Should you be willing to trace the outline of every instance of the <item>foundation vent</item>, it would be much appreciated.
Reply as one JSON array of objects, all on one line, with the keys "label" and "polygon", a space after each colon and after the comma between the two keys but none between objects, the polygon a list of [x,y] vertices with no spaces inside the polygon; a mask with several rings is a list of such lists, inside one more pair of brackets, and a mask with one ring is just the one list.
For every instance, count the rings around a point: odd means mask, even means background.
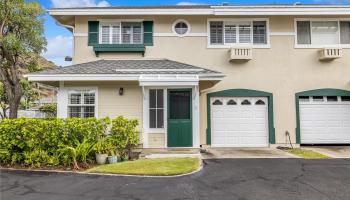
[{"label": "foundation vent", "polygon": [[331,60],[339,58],[343,57],[342,56],[342,49],[340,48],[325,48],[320,50],[319,49],[319,53],[320,55],[319,60]]},{"label": "foundation vent", "polygon": [[231,48],[229,52],[230,56],[230,61],[239,60],[251,60],[252,58],[252,48],[242,47],[240,48]]}]

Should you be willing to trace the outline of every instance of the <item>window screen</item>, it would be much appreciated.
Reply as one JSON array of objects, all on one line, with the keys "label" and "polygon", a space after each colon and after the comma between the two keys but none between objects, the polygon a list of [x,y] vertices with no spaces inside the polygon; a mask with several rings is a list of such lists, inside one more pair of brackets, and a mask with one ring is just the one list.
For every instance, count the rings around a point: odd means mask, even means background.
[{"label": "window screen", "polygon": [[267,44],[267,34],[266,21],[254,21],[253,24],[253,43],[256,44]]},{"label": "window screen", "polygon": [[336,21],[329,21],[323,22],[316,21],[318,22],[312,22],[311,26],[312,30],[312,36],[311,34],[312,40],[312,44],[339,44],[338,26],[338,22]]},{"label": "window screen", "polygon": [[341,44],[350,44],[350,21],[341,21],[340,24],[340,38]]},{"label": "window screen", "polygon": [[298,21],[297,24],[297,43],[300,44],[311,44],[311,34],[310,25],[310,21]]}]

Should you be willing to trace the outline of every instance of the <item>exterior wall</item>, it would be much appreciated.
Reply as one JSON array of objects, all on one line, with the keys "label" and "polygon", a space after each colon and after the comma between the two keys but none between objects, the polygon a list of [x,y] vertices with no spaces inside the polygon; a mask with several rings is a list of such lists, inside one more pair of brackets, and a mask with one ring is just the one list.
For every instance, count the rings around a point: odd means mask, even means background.
[{"label": "exterior wall", "polygon": [[[113,118],[119,116],[124,116],[131,119],[137,119],[140,123],[139,127],[142,127],[142,90],[139,86],[137,82],[109,82],[65,82],[64,85],[65,88],[93,87],[98,88],[98,105],[97,109],[99,118],[108,117]],[[119,94],[119,88],[124,88],[124,93],[121,97]]]},{"label": "exterior wall", "polygon": [[[276,143],[286,143],[285,131],[290,131],[292,138],[295,142],[296,115],[295,106],[295,93],[302,91],[323,88],[333,88],[350,90],[349,77],[344,74],[350,74],[350,49],[343,49],[343,58],[328,62],[320,62],[317,55],[318,49],[294,49],[294,29],[294,16],[262,17],[258,18],[269,18],[270,32],[276,33],[270,36],[271,48],[261,49],[253,49],[253,59],[247,62],[233,63],[228,61],[228,49],[215,49],[207,48],[207,36],[191,36],[183,37],[171,36],[171,25],[177,19],[185,19],[191,24],[191,33],[207,33],[207,17],[203,16],[184,17],[177,17],[167,16],[155,18],[145,16],[133,17],[128,15],[128,19],[141,18],[145,20],[154,20],[154,33],[168,33],[168,36],[154,36],[154,46],[147,47],[145,57],[140,54],[103,53],[97,58],[91,48],[87,46],[87,36],[75,36],[75,54],[74,63],[80,63],[98,59],[143,58],[165,58],[182,62],[223,72],[227,77],[212,88],[201,92],[200,99],[200,144],[206,144],[206,93],[228,89],[244,88],[264,91],[273,93],[274,101],[274,121],[276,133]],[[87,33],[87,21],[97,18],[76,17],[76,33]],[[102,111],[111,113],[110,107],[116,112],[119,102],[108,100],[109,106],[100,110],[101,116],[105,115]],[[142,112],[141,103],[132,109],[132,113],[137,113],[136,109]],[[105,90],[112,91],[111,87]],[[295,18],[308,18],[299,16]],[[103,99],[99,105],[103,105]],[[347,18],[340,16],[336,18]],[[123,112],[129,113],[125,109]]]},{"label": "exterior wall", "polygon": [[148,133],[148,147],[151,148],[164,148],[165,144],[165,134],[163,133]]}]

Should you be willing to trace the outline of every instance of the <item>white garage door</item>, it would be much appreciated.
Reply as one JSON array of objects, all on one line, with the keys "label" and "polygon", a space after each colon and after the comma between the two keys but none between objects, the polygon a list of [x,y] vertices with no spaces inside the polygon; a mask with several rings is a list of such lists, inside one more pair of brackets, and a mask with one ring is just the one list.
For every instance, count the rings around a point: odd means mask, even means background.
[{"label": "white garage door", "polygon": [[332,144],[350,143],[350,97],[328,96],[316,96],[312,97],[299,97],[300,120],[300,124],[301,144]]},{"label": "white garage door", "polygon": [[211,107],[211,145],[214,147],[264,147],[268,146],[268,103],[267,98],[263,97],[214,97],[210,99]]}]

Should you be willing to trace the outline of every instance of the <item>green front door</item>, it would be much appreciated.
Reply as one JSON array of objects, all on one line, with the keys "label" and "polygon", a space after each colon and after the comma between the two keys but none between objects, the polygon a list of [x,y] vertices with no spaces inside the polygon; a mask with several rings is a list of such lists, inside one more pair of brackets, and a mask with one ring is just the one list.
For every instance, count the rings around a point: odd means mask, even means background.
[{"label": "green front door", "polygon": [[167,143],[168,147],[192,147],[192,103],[191,105],[192,100],[191,89],[177,89],[175,90],[168,90],[168,118],[167,139]]}]

